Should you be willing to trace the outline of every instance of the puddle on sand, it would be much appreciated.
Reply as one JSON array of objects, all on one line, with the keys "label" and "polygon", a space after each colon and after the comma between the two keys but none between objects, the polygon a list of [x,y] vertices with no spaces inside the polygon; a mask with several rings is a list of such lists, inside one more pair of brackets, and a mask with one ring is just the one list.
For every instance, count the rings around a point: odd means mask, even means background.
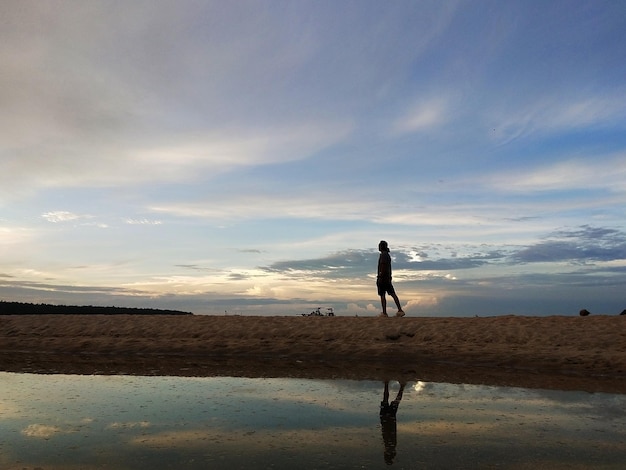
[{"label": "puddle on sand", "polygon": [[282,379],[43,375],[0,373],[0,468],[8,470],[109,469],[304,469],[449,468],[622,468],[626,458],[626,395],[597,394],[497,387],[410,382],[403,387],[397,382],[389,382],[387,397],[383,382]]}]

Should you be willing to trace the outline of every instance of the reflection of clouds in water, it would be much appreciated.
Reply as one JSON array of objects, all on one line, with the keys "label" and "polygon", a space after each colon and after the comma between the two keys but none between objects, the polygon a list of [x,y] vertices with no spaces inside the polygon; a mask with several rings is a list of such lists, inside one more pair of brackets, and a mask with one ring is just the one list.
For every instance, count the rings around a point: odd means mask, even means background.
[{"label": "reflection of clouds in water", "polygon": [[[347,427],[330,427],[317,430],[303,429],[282,430],[278,429],[271,430],[231,429],[226,430],[219,428],[171,431],[150,435],[137,436],[130,441],[132,445],[163,449],[203,449],[210,445],[218,444],[225,453],[239,450],[245,448],[246,450],[291,449],[302,451],[317,449],[329,451],[350,451],[362,449],[365,442],[372,439],[371,430],[366,428],[345,426]],[[342,435],[342,440],[336,437]]]},{"label": "reflection of clouds in water", "polygon": [[[88,461],[103,463],[118,459],[131,465],[138,451],[153,458],[148,468],[170,451],[172,456],[185,455],[207,464],[204,468],[234,468],[245,462],[261,463],[280,454],[286,468],[318,468],[315,463],[355,459],[365,468],[375,468],[371,462],[381,463],[383,448],[379,418],[379,406],[383,391],[383,381],[333,381],[290,379],[127,377],[102,378],[98,377],[49,378],[25,377],[19,385],[37,383],[0,400],[0,412],[7,412],[15,422],[11,452],[26,462],[36,438],[38,449],[48,446],[51,457],[57,454],[60,442],[72,442],[71,458],[82,464],[76,468],[92,468]],[[563,462],[561,468],[580,462],[614,462],[625,456],[623,448],[624,411],[615,414],[613,419],[603,419],[604,415],[626,408],[626,396],[433,383],[409,381],[397,417],[398,458],[421,462],[440,463],[442,469],[463,466],[464,459],[479,453],[489,462],[553,468],[552,461]],[[52,403],[47,391],[51,381],[64,392],[66,400]],[[399,386],[398,381],[390,381],[390,393],[392,398]],[[3,426],[12,422],[0,414]],[[43,463],[29,467],[55,468]]]},{"label": "reflection of clouds in water", "polygon": [[21,416],[21,410],[19,406],[12,401],[0,399],[0,420],[16,418]]},{"label": "reflection of clouds in water", "polygon": [[544,396],[555,406],[567,411],[572,414],[585,416],[592,415],[609,420],[626,418],[626,395],[599,393],[573,392],[566,393],[548,390],[536,391],[536,393]]},{"label": "reflection of clouds in water", "polygon": [[55,425],[41,424],[37,423],[26,426],[21,432],[22,435],[29,437],[47,439],[60,434],[70,434],[84,431],[89,429],[88,425],[94,422],[95,420],[91,418],[83,418],[79,423],[68,421],[63,424],[63,427]]},{"label": "reflection of clouds in water", "polygon": [[38,424],[31,424],[21,431],[21,434],[30,437],[48,439],[56,435],[64,432],[60,427],[48,425]]},{"label": "reflection of clouds in water", "polygon": [[[480,385],[456,384],[425,382],[418,381],[413,389],[420,393],[420,400],[427,399],[432,399],[437,401],[446,400],[453,401],[457,403],[473,403],[486,399],[503,403],[509,402],[516,405],[522,402],[535,406],[550,405],[556,401],[560,401],[560,397],[556,395],[552,397],[544,396],[541,390],[514,388]],[[554,392],[561,395],[574,393],[572,392]],[[576,404],[580,404],[579,399],[576,399]]]},{"label": "reflection of clouds in water", "polygon": [[[420,393],[418,398],[401,410],[398,425],[398,434],[419,441],[426,445],[446,445],[469,454],[476,448],[498,450],[505,443],[525,446],[547,454],[554,452],[555,446],[574,449],[580,447],[581,427],[587,428],[584,434],[585,446],[601,449],[606,448],[608,452],[621,452],[621,441],[615,441],[615,434],[625,415],[626,395],[591,394],[584,392],[568,392],[452,384],[418,383],[412,388]],[[619,412],[608,419],[611,410]],[[593,421],[593,427],[581,423]]]},{"label": "reflection of clouds in water", "polygon": [[604,394],[595,394],[591,399],[592,404],[596,405],[596,399],[599,403],[594,408],[594,413],[598,416],[604,419],[624,419],[626,416],[626,395],[615,395],[611,396]]},{"label": "reflection of clouds in water", "polygon": [[420,393],[424,390],[426,386],[426,382],[418,381],[414,384],[413,389],[413,390],[419,394]]},{"label": "reflection of clouds in water", "polygon": [[516,442],[549,452],[554,445],[554,437],[558,435],[562,446],[578,447],[580,436],[575,432],[563,431],[581,429],[581,419],[593,418],[595,427],[585,434],[586,444],[600,448],[607,445],[607,433],[615,432],[616,423],[622,421],[626,413],[626,395],[592,394],[581,392],[571,392],[457,384],[429,383],[418,381],[411,388],[414,399],[405,400],[399,413],[398,432],[400,436],[411,437],[421,442],[436,442],[454,446],[459,449],[492,445],[497,449],[499,441]]},{"label": "reflection of clouds in water", "polygon": [[[552,419],[559,419],[562,425],[573,424],[581,416],[588,416],[592,415],[607,419],[618,419],[626,416],[626,395],[618,395],[570,391],[514,388],[460,384],[431,383],[417,382],[413,389],[419,392],[419,403],[429,403],[439,408],[440,412],[445,413],[451,406],[454,411],[459,407],[470,407],[475,404],[488,400],[491,414],[515,412],[537,421],[550,415]],[[483,415],[489,413],[483,409]]]},{"label": "reflection of clouds in water", "polygon": [[454,422],[446,418],[445,420],[438,419],[438,420],[419,422],[414,421],[406,422],[399,418],[397,427],[399,435],[408,436],[408,435],[424,437],[435,437],[446,436],[449,440],[454,435],[458,439],[465,439],[468,435],[477,436],[479,433],[483,437],[489,434],[502,437],[502,424],[497,421],[490,422],[466,421],[461,420]]},{"label": "reflection of clouds in water", "polygon": [[[325,381],[310,379],[300,379],[296,380],[284,379],[240,379],[245,381],[245,385],[236,389],[238,395],[248,395],[259,401],[264,401],[270,404],[279,402],[284,405],[290,403],[301,406],[308,405],[317,406],[329,410],[354,413],[359,412],[353,406],[356,393],[365,391],[372,392],[372,382],[354,381]],[[378,390],[380,384],[375,382],[374,390]],[[338,384],[348,388],[348,391],[340,386]]]},{"label": "reflection of clouds in water", "polygon": [[114,422],[108,425],[105,429],[124,429],[143,428],[147,428],[151,426],[150,422],[144,421],[138,422]]}]

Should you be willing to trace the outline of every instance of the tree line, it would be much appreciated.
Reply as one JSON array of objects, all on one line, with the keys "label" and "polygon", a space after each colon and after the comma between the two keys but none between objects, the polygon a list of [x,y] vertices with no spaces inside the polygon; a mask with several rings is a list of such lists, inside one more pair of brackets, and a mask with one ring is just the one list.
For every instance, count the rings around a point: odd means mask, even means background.
[{"label": "tree line", "polygon": [[57,305],[14,302],[0,301],[0,315],[58,314],[74,315],[78,314],[93,315],[97,314],[102,315],[118,315],[122,314],[143,315],[193,315],[193,313],[174,310],[146,308],[114,307],[114,306],[77,306]]}]

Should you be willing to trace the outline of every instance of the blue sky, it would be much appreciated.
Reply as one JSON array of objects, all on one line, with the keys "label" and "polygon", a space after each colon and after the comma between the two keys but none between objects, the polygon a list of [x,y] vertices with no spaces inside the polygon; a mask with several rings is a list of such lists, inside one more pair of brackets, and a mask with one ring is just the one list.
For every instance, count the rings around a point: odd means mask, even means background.
[{"label": "blue sky", "polygon": [[175,308],[196,313],[296,314],[331,305],[340,315],[378,315],[380,308],[375,286],[378,240],[388,240],[394,264],[394,283],[408,315],[576,314],[581,308],[614,315],[626,307],[626,3],[613,1],[153,1],[7,1],[0,3],[0,299],[14,301]]}]

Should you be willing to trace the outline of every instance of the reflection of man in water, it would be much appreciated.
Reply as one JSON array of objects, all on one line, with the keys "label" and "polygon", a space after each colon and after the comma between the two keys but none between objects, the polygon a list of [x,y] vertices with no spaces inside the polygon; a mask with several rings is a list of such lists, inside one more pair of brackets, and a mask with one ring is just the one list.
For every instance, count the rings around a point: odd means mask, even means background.
[{"label": "reflection of man in water", "polygon": [[400,383],[400,388],[395,399],[389,404],[389,382],[385,380],[384,389],[383,400],[380,405],[380,416],[382,435],[385,447],[384,456],[386,464],[391,465],[396,455],[397,431],[396,415],[402,396],[405,385],[405,383]]}]

